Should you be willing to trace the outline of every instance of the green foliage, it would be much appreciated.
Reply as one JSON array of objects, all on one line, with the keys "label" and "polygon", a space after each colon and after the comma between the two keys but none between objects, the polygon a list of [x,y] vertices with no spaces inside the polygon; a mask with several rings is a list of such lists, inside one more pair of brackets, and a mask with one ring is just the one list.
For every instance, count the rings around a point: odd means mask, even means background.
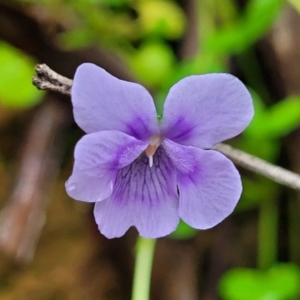
[{"label": "green foliage", "polygon": [[87,45],[91,44],[93,42],[94,38],[94,37],[91,31],[87,28],[80,27],[71,31],[65,32],[67,33],[63,33],[59,36],[58,40],[63,47],[70,50],[78,48],[83,48]]},{"label": "green foliage", "polygon": [[300,294],[300,271],[297,266],[290,264],[278,264],[266,271],[262,271],[253,269],[233,269],[229,271],[222,277],[219,288],[220,297],[224,300],[292,300],[297,298]]},{"label": "green foliage", "polygon": [[34,87],[31,82],[31,77],[33,76],[34,62],[26,55],[10,45],[0,41],[0,76],[1,80],[0,89],[0,103],[8,107],[15,108],[20,108],[29,107],[38,103],[41,99],[43,94]]},{"label": "green foliage", "polygon": [[139,19],[140,25],[142,29],[142,34],[146,36],[148,35],[153,36],[159,36],[171,39],[176,39],[181,37],[184,31],[185,27],[185,16],[181,9],[172,1],[156,0],[152,1],[138,1],[136,8],[139,15]]},{"label": "green foliage", "polygon": [[117,7],[122,6],[126,4],[128,4],[129,0],[88,0],[92,3],[95,4],[99,4],[99,3],[114,7]]},{"label": "green foliage", "polygon": [[150,41],[140,46],[135,55],[133,55],[130,62],[132,69],[134,73],[141,81],[143,83],[150,86],[160,87],[166,79],[171,75],[175,59],[174,55],[172,51],[168,45],[162,42]]},{"label": "green foliage", "polygon": [[257,98],[255,102],[256,108],[256,114],[252,122],[245,132],[249,137],[256,136],[254,137],[265,138],[270,139],[279,138],[285,135],[299,126],[300,122],[300,96],[293,96],[285,99],[274,105],[269,109],[265,109],[259,110],[258,105],[262,106],[262,103],[258,103]]},{"label": "green foliage", "polygon": [[286,0],[297,10],[300,14],[300,4],[299,0]]},{"label": "green foliage", "polygon": [[184,221],[180,220],[179,224],[177,228],[173,233],[169,235],[170,238],[177,239],[188,239],[194,237],[197,233],[198,231],[195,229],[186,224]]},{"label": "green foliage", "polygon": [[294,96],[281,100],[280,102],[268,108],[266,106],[263,101],[259,96],[259,95],[252,90],[251,93],[252,95],[255,113],[252,121],[243,133],[243,137],[237,141],[236,145],[241,149],[246,151],[273,163],[278,156],[280,147],[280,141],[279,139],[298,127],[300,123],[300,97]]},{"label": "green foliage", "polygon": [[228,54],[239,53],[243,51],[266,33],[269,28],[270,28],[282,7],[282,0],[251,0],[246,8],[244,15],[231,22],[227,25],[217,30],[207,38],[205,45],[206,50],[216,53]]}]

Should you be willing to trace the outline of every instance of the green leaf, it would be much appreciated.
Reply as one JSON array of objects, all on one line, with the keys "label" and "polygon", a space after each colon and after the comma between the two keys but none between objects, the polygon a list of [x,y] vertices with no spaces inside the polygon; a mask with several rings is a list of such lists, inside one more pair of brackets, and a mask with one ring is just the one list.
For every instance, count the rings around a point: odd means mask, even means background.
[{"label": "green leaf", "polygon": [[128,3],[130,1],[126,0],[88,0],[93,4],[99,4],[97,3],[108,5],[112,7],[117,7],[122,6]]},{"label": "green leaf", "polygon": [[131,66],[135,74],[144,84],[152,86],[161,86],[166,79],[170,76],[175,60],[174,54],[168,45],[167,45],[162,42],[150,41],[141,45],[137,52],[131,59]]},{"label": "green leaf", "polygon": [[181,220],[180,220],[179,224],[177,228],[173,233],[169,235],[170,238],[177,239],[188,239],[194,237],[197,233],[199,231],[191,227]]},{"label": "green leaf", "polygon": [[228,271],[221,279],[219,287],[219,293],[223,300],[265,300],[269,299],[278,300],[292,300],[297,298],[300,294],[300,272],[299,267],[291,264],[278,264],[268,270],[264,271],[252,269],[243,269],[239,268]]},{"label": "green leaf", "polygon": [[158,0],[150,1],[140,1],[136,8],[138,12],[140,24],[144,34],[149,34],[172,39],[176,39],[182,36],[185,28],[186,23],[185,16],[181,8],[174,3],[170,1]]},{"label": "green leaf", "polygon": [[300,123],[300,97],[292,96],[280,102],[273,106],[267,113],[265,117],[265,127],[264,131],[266,136],[270,138],[276,138],[284,136],[290,132],[298,127]]},{"label": "green leaf", "polygon": [[59,34],[57,39],[58,41],[62,46],[64,48],[68,50],[76,49],[77,48],[81,48],[85,47],[93,42],[93,34],[89,28],[82,27],[68,31],[63,32]]},{"label": "green leaf", "polygon": [[243,135],[249,138],[254,138],[256,139],[261,137],[261,128],[265,123],[265,119],[266,107],[263,101],[259,95],[252,89],[249,89],[250,92],[253,100],[254,112],[255,112],[253,118],[251,122],[244,132]]},{"label": "green leaf", "polygon": [[282,6],[282,0],[253,0],[249,2],[244,15],[241,18],[217,31],[213,34],[207,37],[205,44],[206,51],[222,54],[235,54],[240,53],[243,51],[266,33],[273,23],[275,19],[281,10]]},{"label": "green leaf", "polygon": [[253,178],[244,177],[242,181],[243,183],[243,191],[242,196],[234,212],[239,212],[248,210],[257,207],[259,207],[265,199],[276,198],[278,191],[278,185],[272,181],[265,178],[261,176],[256,176]]},{"label": "green leaf", "polygon": [[245,131],[245,135],[249,137],[272,139],[279,138],[287,134],[298,127],[300,123],[300,97],[295,96],[291,96],[274,105],[269,109],[264,111],[260,110],[258,113],[256,103],[254,100],[255,114],[253,120],[249,126]]},{"label": "green leaf", "polygon": [[35,64],[30,58],[20,51],[8,44],[0,41],[0,76],[1,80],[0,89],[0,103],[8,107],[15,108],[22,108],[32,106],[38,103],[42,98],[43,93],[35,88],[32,84],[32,77],[34,74],[34,66]]}]

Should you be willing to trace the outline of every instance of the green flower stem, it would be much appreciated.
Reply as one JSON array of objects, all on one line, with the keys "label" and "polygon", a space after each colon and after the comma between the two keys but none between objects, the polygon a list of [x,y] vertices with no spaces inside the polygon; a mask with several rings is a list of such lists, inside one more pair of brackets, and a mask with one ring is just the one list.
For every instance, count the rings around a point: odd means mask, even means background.
[{"label": "green flower stem", "polygon": [[136,248],[136,259],[134,272],[133,285],[132,300],[150,300],[150,290],[151,274],[153,258],[155,247],[156,239],[147,239],[139,237],[137,241]]}]

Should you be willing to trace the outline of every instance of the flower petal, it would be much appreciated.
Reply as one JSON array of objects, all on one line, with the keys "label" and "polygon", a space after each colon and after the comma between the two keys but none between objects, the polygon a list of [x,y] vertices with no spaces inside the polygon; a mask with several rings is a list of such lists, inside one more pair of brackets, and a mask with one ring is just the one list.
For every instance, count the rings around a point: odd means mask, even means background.
[{"label": "flower petal", "polygon": [[186,223],[195,228],[200,229],[205,229],[210,228],[216,225],[228,216],[234,209],[241,195],[242,188],[240,176],[233,163],[219,152],[212,150],[204,150],[192,147],[183,146],[167,140],[166,139],[163,145],[177,169],[177,180],[179,191],[179,215]]},{"label": "flower petal", "polygon": [[92,202],[100,201],[110,196],[112,192],[114,180],[118,170],[128,165],[138,157],[147,147],[147,143],[143,142],[123,133],[115,131],[102,131],[85,135],[77,144],[75,150],[75,160],[73,172],[66,184],[66,189],[69,196],[77,200]]},{"label": "flower petal", "polygon": [[141,236],[149,238],[155,238],[164,236],[175,230],[179,222],[178,209],[178,197],[176,183],[176,174],[173,165],[163,149],[159,146],[153,158],[153,166],[149,167],[148,158],[144,155],[141,156],[130,165],[120,170],[117,175],[113,192],[109,198],[103,201],[96,203],[94,212],[97,223],[102,234],[109,238],[119,237],[123,235],[131,226],[135,226]]},{"label": "flower petal", "polygon": [[164,113],[161,125],[162,133],[164,136],[178,143],[203,148],[209,148],[222,141],[234,137],[243,131],[250,122],[253,116],[253,108],[251,96],[244,85],[234,76],[227,74],[209,74],[205,75],[191,76],[183,79],[173,86],[169,92],[164,107]]},{"label": "flower petal", "polygon": [[85,132],[90,133],[103,130],[117,130],[126,133],[139,139],[144,139],[159,133],[156,111],[152,97],[147,90],[138,84],[120,80],[106,72],[105,70],[90,63],[86,63],[79,66],[75,74],[71,93],[74,113],[74,117],[77,123]]}]

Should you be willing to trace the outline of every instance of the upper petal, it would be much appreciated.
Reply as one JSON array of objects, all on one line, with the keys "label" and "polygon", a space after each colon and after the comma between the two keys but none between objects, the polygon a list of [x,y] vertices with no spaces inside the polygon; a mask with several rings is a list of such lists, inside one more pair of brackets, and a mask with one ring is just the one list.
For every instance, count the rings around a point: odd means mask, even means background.
[{"label": "upper petal", "polygon": [[234,209],[241,195],[242,188],[240,176],[233,163],[219,152],[212,150],[204,150],[192,147],[182,146],[167,140],[164,143],[164,147],[177,169],[177,182],[179,190],[179,215],[186,223],[195,228],[200,229],[205,229],[213,227],[227,217]]},{"label": "upper petal", "polygon": [[117,130],[128,134],[140,139],[144,139],[159,133],[156,111],[152,97],[147,90],[138,84],[120,80],[106,72],[105,70],[90,63],[84,63],[78,67],[75,74],[71,92],[75,121],[85,132],[90,133],[102,130]]},{"label": "upper petal", "polygon": [[118,169],[125,167],[138,157],[147,147],[147,143],[138,140],[126,134],[115,131],[103,131],[85,135],[77,144],[75,148],[75,160],[72,175],[66,183],[66,189],[69,196],[77,200],[92,202],[100,201],[106,198],[112,193],[113,185]]},{"label": "upper petal", "polygon": [[160,146],[157,150],[153,158],[153,166],[149,167],[148,158],[143,154],[130,165],[120,170],[117,175],[112,195],[108,199],[96,203],[94,212],[97,223],[102,234],[109,238],[119,237],[123,235],[131,226],[135,226],[141,236],[149,238],[156,238],[164,236],[175,230],[179,222],[178,209],[178,197],[176,183],[176,173],[172,163],[163,150]]},{"label": "upper petal", "polygon": [[163,118],[161,124],[162,134],[166,137],[181,144],[194,146],[202,148],[209,148],[222,141],[233,137],[239,134],[247,127],[253,116],[253,106],[251,97],[245,86],[234,76],[227,74],[210,74],[204,75],[191,76],[183,79],[174,85],[170,90],[165,102]]}]

